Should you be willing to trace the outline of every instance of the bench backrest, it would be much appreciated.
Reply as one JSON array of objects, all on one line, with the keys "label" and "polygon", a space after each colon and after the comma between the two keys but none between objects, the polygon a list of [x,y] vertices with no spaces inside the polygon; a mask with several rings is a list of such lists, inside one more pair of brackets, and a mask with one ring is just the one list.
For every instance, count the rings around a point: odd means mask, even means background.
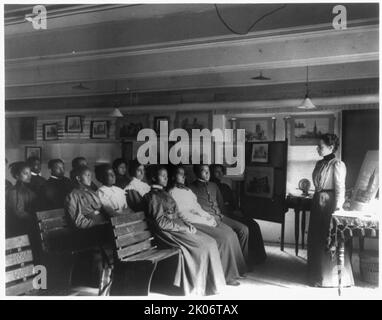
[{"label": "bench backrest", "polygon": [[152,243],[153,237],[146,220],[144,212],[137,212],[132,214],[125,214],[117,216],[111,218],[111,222],[115,239],[116,252],[119,260],[129,259],[140,253],[156,248]]},{"label": "bench backrest", "polygon": [[6,295],[12,296],[25,294],[33,290],[33,278],[36,274],[33,263],[33,256],[28,235],[24,235],[6,239]]},{"label": "bench backrest", "polygon": [[71,246],[71,234],[73,234],[73,229],[69,225],[63,208],[58,209],[37,212],[36,214],[40,231],[40,234],[42,242],[42,247],[44,251],[49,252],[55,252],[65,250]]}]

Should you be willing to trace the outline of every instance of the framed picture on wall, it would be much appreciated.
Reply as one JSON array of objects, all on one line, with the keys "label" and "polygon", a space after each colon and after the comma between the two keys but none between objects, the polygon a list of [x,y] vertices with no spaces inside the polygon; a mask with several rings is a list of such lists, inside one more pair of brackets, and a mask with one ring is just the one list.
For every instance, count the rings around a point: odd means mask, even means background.
[{"label": "framed picture on wall", "polygon": [[320,135],[327,133],[334,133],[334,115],[306,115],[304,116],[296,116],[291,118],[290,145],[317,145]]},{"label": "framed picture on wall", "polygon": [[159,117],[154,117],[154,122],[153,127],[154,131],[158,134],[160,133],[160,122],[163,121],[167,122],[169,130],[170,130],[169,125],[170,117],[166,116],[157,116]]},{"label": "framed picture on wall", "polygon": [[82,133],[83,129],[82,124],[82,120],[81,116],[77,115],[73,115],[69,116],[66,116],[65,127],[67,133]]},{"label": "framed picture on wall", "polygon": [[251,158],[251,162],[256,163],[268,163],[269,161],[269,145],[266,143],[253,143],[252,146]]},{"label": "framed picture on wall", "polygon": [[191,135],[193,129],[212,129],[212,116],[211,112],[207,111],[186,111],[184,112],[177,112],[176,115],[175,128],[181,128],[187,131]]},{"label": "framed picture on wall", "polygon": [[91,121],[90,134],[90,138],[95,139],[107,139],[108,137],[108,121],[106,120],[94,120],[96,121]]},{"label": "framed picture on wall", "polygon": [[149,126],[149,118],[147,114],[129,114],[124,117],[117,120],[116,127],[116,134],[117,138],[124,139],[129,139],[136,140],[138,133],[141,129],[148,128]]},{"label": "framed picture on wall", "polygon": [[246,142],[250,142],[273,141],[273,136],[272,125],[273,121],[271,117],[267,118],[237,118],[236,123],[236,129],[245,129]]},{"label": "framed picture on wall", "polygon": [[26,146],[25,149],[25,160],[26,160],[30,157],[36,157],[41,160],[42,148],[37,146]]},{"label": "framed picture on wall", "polygon": [[36,126],[37,122],[35,117],[23,117],[19,119],[19,137],[20,143],[35,143],[36,141]]},{"label": "framed picture on wall", "polygon": [[266,198],[272,198],[274,189],[274,167],[246,167],[245,174],[245,180],[244,191],[247,196],[250,196]]},{"label": "framed picture on wall", "polygon": [[47,141],[54,140],[58,140],[59,136],[58,135],[58,123],[52,123],[48,124],[44,124],[43,127],[43,139]]}]

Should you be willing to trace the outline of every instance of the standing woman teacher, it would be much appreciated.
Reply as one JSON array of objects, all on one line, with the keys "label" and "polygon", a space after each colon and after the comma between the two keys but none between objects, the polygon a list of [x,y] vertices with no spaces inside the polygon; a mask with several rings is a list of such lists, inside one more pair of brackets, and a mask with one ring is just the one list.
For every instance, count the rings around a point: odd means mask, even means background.
[{"label": "standing woman teacher", "polygon": [[[317,162],[312,175],[315,191],[313,199],[310,217],[308,239],[308,278],[310,286],[321,287],[334,287],[338,285],[338,281],[337,262],[327,247],[327,241],[330,231],[330,223],[332,214],[337,210],[341,209],[345,200],[345,189],[346,167],[344,163],[335,157],[335,153],[339,146],[339,138],[334,134],[323,134],[320,138],[317,148],[318,153],[323,159]],[[345,248],[345,269],[342,276],[343,286],[349,286],[354,285],[349,249],[347,245]]]}]

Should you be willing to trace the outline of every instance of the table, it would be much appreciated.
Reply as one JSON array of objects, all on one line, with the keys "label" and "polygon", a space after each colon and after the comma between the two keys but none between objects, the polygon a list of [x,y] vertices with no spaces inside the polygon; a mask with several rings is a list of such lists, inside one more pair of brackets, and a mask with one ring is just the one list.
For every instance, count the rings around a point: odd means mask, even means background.
[{"label": "table", "polygon": [[363,241],[365,237],[378,238],[379,234],[379,224],[377,215],[371,213],[356,211],[342,211],[337,211],[332,215],[330,229],[330,236],[327,243],[328,249],[335,252],[337,256],[338,278],[338,292],[341,296],[342,285],[342,281],[341,277],[344,266],[345,248],[345,242],[354,236],[360,237],[360,250],[363,250]]},{"label": "table", "polygon": [[[312,202],[312,195],[288,195],[286,198],[286,207],[289,209],[294,209],[295,215],[295,224],[294,228],[295,234],[295,253],[298,257],[299,245],[299,241],[300,229],[301,227],[301,237],[302,235],[301,244],[303,250],[305,247],[305,240],[306,218],[306,211],[310,211],[311,206]],[[281,243],[282,243],[281,248],[282,252],[284,249],[284,233],[283,224],[282,228]],[[302,211],[301,222],[300,226],[300,214]]]}]

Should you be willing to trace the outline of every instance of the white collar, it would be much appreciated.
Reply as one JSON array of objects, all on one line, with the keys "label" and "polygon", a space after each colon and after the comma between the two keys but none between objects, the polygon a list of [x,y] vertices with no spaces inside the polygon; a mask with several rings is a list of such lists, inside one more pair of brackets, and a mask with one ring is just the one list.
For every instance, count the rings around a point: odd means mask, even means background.
[{"label": "white collar", "polygon": [[36,176],[40,176],[41,174],[42,173],[37,174],[31,171],[31,175]]},{"label": "white collar", "polygon": [[51,178],[58,180],[61,179],[59,177],[51,175]]},{"label": "white collar", "polygon": [[163,190],[163,186],[162,185],[154,184],[150,187],[157,189]]}]

